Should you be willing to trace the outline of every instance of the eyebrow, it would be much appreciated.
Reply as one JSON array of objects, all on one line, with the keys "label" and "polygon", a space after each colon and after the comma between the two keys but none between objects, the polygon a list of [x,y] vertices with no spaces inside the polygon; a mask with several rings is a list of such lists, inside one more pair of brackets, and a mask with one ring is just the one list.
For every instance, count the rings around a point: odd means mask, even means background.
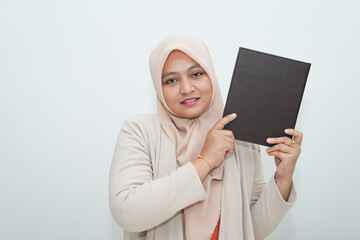
[{"label": "eyebrow", "polygon": [[[164,72],[166,73],[162,74],[162,79],[163,79],[171,75],[175,75],[179,73],[177,72]],[[187,73],[188,72],[195,68],[202,67],[198,64],[195,64],[191,66],[187,69]]]}]

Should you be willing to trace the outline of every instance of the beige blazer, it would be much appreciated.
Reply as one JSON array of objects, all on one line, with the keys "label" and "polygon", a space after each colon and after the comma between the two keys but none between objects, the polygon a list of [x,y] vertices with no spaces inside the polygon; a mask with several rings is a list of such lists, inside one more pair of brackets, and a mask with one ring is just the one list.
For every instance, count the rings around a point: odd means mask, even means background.
[{"label": "beige blazer", "polygon": [[[184,240],[183,208],[207,198],[201,182],[195,169],[191,162],[179,167],[176,160],[175,147],[162,129],[157,115],[141,115],[130,119],[125,122],[119,134],[110,171],[109,184],[109,202],[112,215],[119,226],[123,228],[125,240],[141,239],[152,240]],[[234,148],[235,160],[224,159],[220,229],[219,240],[238,239],[250,240],[257,239],[263,239],[271,233],[278,225],[286,213],[294,204],[296,200],[296,193],[293,185],[287,202],[282,199],[273,177],[267,185],[263,176],[259,145],[237,141]]]}]

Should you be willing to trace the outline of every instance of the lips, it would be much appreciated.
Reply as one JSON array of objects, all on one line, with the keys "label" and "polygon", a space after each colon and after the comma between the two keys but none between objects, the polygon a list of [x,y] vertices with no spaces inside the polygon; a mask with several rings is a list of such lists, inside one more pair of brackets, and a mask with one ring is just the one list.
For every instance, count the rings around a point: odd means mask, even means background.
[{"label": "lips", "polygon": [[188,98],[181,102],[181,104],[188,106],[188,105],[192,105],[196,103],[197,103],[200,98],[192,97],[194,98]]},{"label": "lips", "polygon": [[197,100],[200,98],[192,97],[194,98],[189,98],[184,100],[184,101],[181,102],[182,104],[192,102]]}]

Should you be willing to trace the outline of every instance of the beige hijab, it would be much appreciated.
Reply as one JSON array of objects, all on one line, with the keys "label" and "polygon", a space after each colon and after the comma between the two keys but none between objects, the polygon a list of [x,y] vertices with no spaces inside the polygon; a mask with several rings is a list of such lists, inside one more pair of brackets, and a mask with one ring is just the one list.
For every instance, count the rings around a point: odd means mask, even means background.
[{"label": "beige hijab", "polygon": [[[150,69],[157,97],[157,110],[161,125],[167,135],[174,144],[176,148],[177,163],[181,166],[193,160],[200,154],[208,132],[213,126],[222,116],[224,106],[217,80],[215,76],[212,60],[205,44],[201,41],[192,37],[181,35],[176,35],[163,40],[152,52],[150,58]],[[162,70],[165,62],[168,56],[174,50],[180,50],[197,62],[207,73],[211,81],[213,91],[212,96],[212,100],[207,111],[197,118],[193,119],[186,119],[176,116],[168,107],[163,97],[161,80]],[[184,209],[185,221],[185,231],[187,240],[195,240],[210,239],[215,228],[220,215],[223,165],[213,170],[211,174],[207,176],[203,183],[204,188],[207,195],[207,199],[196,203]]]}]

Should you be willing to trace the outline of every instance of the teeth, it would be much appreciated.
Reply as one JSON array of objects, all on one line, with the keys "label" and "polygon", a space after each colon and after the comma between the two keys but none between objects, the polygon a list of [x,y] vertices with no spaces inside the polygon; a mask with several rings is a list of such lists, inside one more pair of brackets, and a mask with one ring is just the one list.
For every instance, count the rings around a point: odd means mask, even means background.
[{"label": "teeth", "polygon": [[187,100],[182,103],[185,103],[192,102],[198,99],[196,98],[188,100]]}]

